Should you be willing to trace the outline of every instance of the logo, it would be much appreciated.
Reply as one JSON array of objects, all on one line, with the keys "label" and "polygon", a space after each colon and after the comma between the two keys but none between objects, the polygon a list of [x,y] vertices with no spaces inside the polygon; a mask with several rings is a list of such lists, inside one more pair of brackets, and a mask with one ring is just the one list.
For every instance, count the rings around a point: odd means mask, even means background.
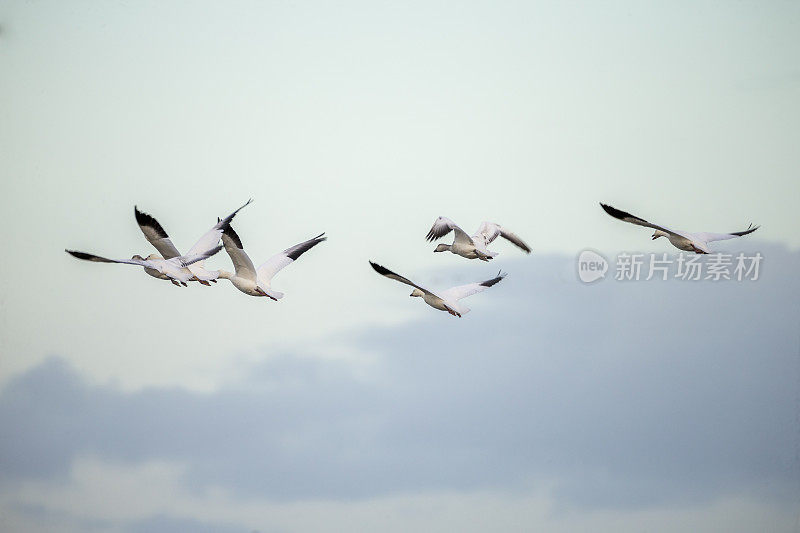
[{"label": "logo", "polygon": [[585,283],[590,283],[605,277],[605,275],[609,268],[609,264],[605,257],[591,250],[584,250],[579,255],[577,264],[578,274],[581,281]]}]

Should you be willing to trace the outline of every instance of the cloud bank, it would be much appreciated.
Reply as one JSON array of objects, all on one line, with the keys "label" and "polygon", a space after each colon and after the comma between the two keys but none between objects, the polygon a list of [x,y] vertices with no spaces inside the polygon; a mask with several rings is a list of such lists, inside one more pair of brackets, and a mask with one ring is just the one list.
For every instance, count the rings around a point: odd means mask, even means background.
[{"label": "cloud bank", "polygon": [[[575,281],[569,257],[542,258],[530,274],[524,268],[472,305],[474,311],[461,320],[426,309],[420,320],[395,327],[356,332],[346,341],[369,358],[355,362],[288,353],[262,360],[240,373],[245,377],[211,394],[172,388],[148,388],[131,393],[87,381],[63,359],[54,358],[13,380],[0,393],[0,487],[7,496],[25,484],[69,484],[76,462],[88,457],[133,468],[154,462],[181,466],[176,482],[186,492],[200,494],[220,489],[234,498],[282,503],[324,501],[349,505],[372,499],[438,492],[506,494],[513,498],[544,490],[556,508],[596,512],[606,510],[641,511],[661,506],[707,504],[726,498],[748,497],[782,507],[797,501],[798,325],[800,321],[800,255],[777,248],[767,251],[763,278],[753,283],[619,282],[608,280],[588,287]],[[148,529],[180,518],[163,515],[139,517],[134,525]]]}]

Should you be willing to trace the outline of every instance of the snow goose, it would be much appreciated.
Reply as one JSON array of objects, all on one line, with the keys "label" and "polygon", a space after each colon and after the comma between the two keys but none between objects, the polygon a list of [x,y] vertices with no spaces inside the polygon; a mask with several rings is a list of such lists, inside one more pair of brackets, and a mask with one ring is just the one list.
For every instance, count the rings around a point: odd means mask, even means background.
[{"label": "snow goose", "polygon": [[469,259],[480,259],[487,262],[499,254],[488,250],[487,246],[500,236],[508,240],[527,253],[531,252],[529,246],[516,235],[498,224],[484,221],[471,237],[450,219],[446,217],[441,216],[436,219],[425,239],[430,242],[443,237],[452,231],[455,235],[453,244],[439,244],[433,252],[441,252],[448,251]]},{"label": "snow goose", "polygon": [[241,240],[232,227],[227,225],[222,235],[223,244],[234,265],[235,273],[231,273],[223,270],[219,270],[219,278],[230,280],[235,287],[246,294],[253,296],[266,296],[276,301],[285,295],[271,289],[271,279],[282,269],[290,264],[307,251],[326,239],[323,234],[293,246],[269,258],[256,269],[250,258],[243,249]]},{"label": "snow goose", "polygon": [[718,233],[700,232],[692,233],[668,229],[663,226],[657,225],[606,204],[600,203],[605,212],[615,218],[629,223],[654,229],[652,240],[662,237],[667,237],[671,244],[680,250],[694,252],[698,254],[706,254],[711,253],[709,243],[716,241],[725,240],[746,235],[755,231],[760,227],[750,224],[747,230],[730,233]]},{"label": "snow goose", "polygon": [[410,295],[412,297],[421,297],[430,306],[439,310],[446,311],[454,316],[460,317],[471,309],[459,304],[459,300],[480,292],[494,285],[503,279],[506,274],[500,273],[495,277],[486,281],[457,286],[437,293],[424,288],[378,264],[370,261],[372,268],[381,275],[413,287],[414,289]]},{"label": "snow goose", "polygon": [[146,258],[136,254],[129,260],[115,260],[83,252],[71,250],[64,250],[69,254],[79,259],[96,262],[130,264],[144,267],[146,271],[151,271],[153,276],[170,280],[173,284],[187,286],[186,282],[194,276],[187,267],[192,264],[204,260],[220,251],[223,247],[220,245],[197,254],[176,257],[165,259],[153,253]]},{"label": "snow goose", "polygon": [[[170,239],[167,233],[154,217],[141,211],[135,205],[134,209],[136,221],[145,237],[156,249],[164,259],[169,259],[182,256]],[[217,245],[223,233],[223,229],[234,217],[239,211],[251,203],[253,199],[249,199],[246,203],[226,217],[221,219],[194,244],[186,254],[192,256]],[[209,287],[209,281],[216,283],[216,279],[219,275],[218,271],[209,271],[205,269],[204,259],[187,266],[193,277],[189,278]],[[145,271],[152,276],[167,279],[157,271],[146,268]]]}]

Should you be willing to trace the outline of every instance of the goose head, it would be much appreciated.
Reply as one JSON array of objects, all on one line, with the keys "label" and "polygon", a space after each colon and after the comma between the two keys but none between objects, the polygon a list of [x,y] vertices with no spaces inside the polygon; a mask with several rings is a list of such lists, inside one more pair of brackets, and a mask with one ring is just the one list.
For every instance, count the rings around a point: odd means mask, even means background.
[{"label": "goose head", "polygon": [[437,246],[434,250],[434,252],[443,252],[448,251],[451,249],[451,245],[446,244],[442,243]]},{"label": "goose head", "polygon": [[419,290],[420,289],[415,288],[410,295],[410,297],[423,297],[424,295],[423,291]]},{"label": "goose head", "polygon": [[660,237],[668,237],[668,233],[665,232],[660,230],[655,230],[655,231],[652,236],[652,240],[655,240]]}]

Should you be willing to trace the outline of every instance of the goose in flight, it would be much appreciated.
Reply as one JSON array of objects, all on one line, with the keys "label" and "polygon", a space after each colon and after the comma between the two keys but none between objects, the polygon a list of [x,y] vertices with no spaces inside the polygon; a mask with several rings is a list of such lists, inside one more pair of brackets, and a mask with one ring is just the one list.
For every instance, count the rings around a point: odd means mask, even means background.
[{"label": "goose in flight", "polygon": [[152,254],[146,258],[136,254],[129,260],[115,260],[83,252],[71,250],[64,250],[69,254],[79,259],[96,262],[129,264],[141,266],[153,273],[154,278],[164,276],[164,279],[170,279],[173,284],[187,286],[187,282],[194,276],[187,266],[204,260],[220,251],[223,247],[219,245],[211,249],[197,254],[175,257],[168,259],[162,258],[156,254]]},{"label": "goose in flight", "polygon": [[271,288],[271,280],[279,271],[290,264],[307,251],[326,239],[323,234],[293,246],[269,258],[256,269],[249,256],[245,253],[241,240],[231,226],[227,224],[222,235],[223,244],[234,265],[235,273],[231,273],[223,270],[219,270],[219,278],[230,280],[235,287],[246,294],[253,296],[266,296],[276,301],[285,295]]},{"label": "goose in flight", "polygon": [[611,216],[620,220],[637,225],[651,228],[655,230],[652,236],[652,240],[662,237],[667,237],[671,244],[681,250],[704,254],[712,253],[709,246],[711,242],[730,239],[746,235],[755,231],[760,227],[750,224],[747,230],[730,233],[719,233],[699,232],[693,233],[671,230],[663,226],[657,225],[606,204],[600,203],[601,207]]},{"label": "goose in flight", "polygon": [[454,316],[460,317],[471,310],[460,304],[460,300],[477,293],[481,292],[502,280],[506,274],[500,273],[495,277],[485,281],[458,286],[436,293],[424,288],[378,264],[370,261],[372,268],[381,275],[413,287],[414,289],[410,295],[412,297],[421,297],[430,306],[439,310],[445,311]]},{"label": "goose in flight", "polygon": [[[166,232],[157,220],[152,216],[141,211],[135,205],[134,209],[136,221],[145,237],[160,254],[163,259],[171,259],[182,255],[174,245]],[[198,240],[186,254],[190,256],[200,253],[205,250],[212,248],[218,244],[224,229],[239,211],[251,203],[253,199],[249,199],[245,204],[223,219],[218,219],[217,223]],[[204,260],[200,260],[187,266],[192,275],[191,280],[195,280],[208,287],[210,281],[215,283],[219,275],[218,271],[209,271],[205,269]],[[149,275],[162,279],[170,279],[154,269],[144,268]]]},{"label": "goose in flight", "polygon": [[531,252],[529,246],[516,235],[498,224],[484,221],[471,237],[450,219],[446,217],[440,216],[436,220],[425,238],[429,243],[444,236],[453,231],[455,235],[453,244],[439,244],[433,252],[441,252],[448,251],[469,259],[480,259],[487,262],[499,254],[488,250],[487,246],[500,236],[508,240],[527,253]]}]

